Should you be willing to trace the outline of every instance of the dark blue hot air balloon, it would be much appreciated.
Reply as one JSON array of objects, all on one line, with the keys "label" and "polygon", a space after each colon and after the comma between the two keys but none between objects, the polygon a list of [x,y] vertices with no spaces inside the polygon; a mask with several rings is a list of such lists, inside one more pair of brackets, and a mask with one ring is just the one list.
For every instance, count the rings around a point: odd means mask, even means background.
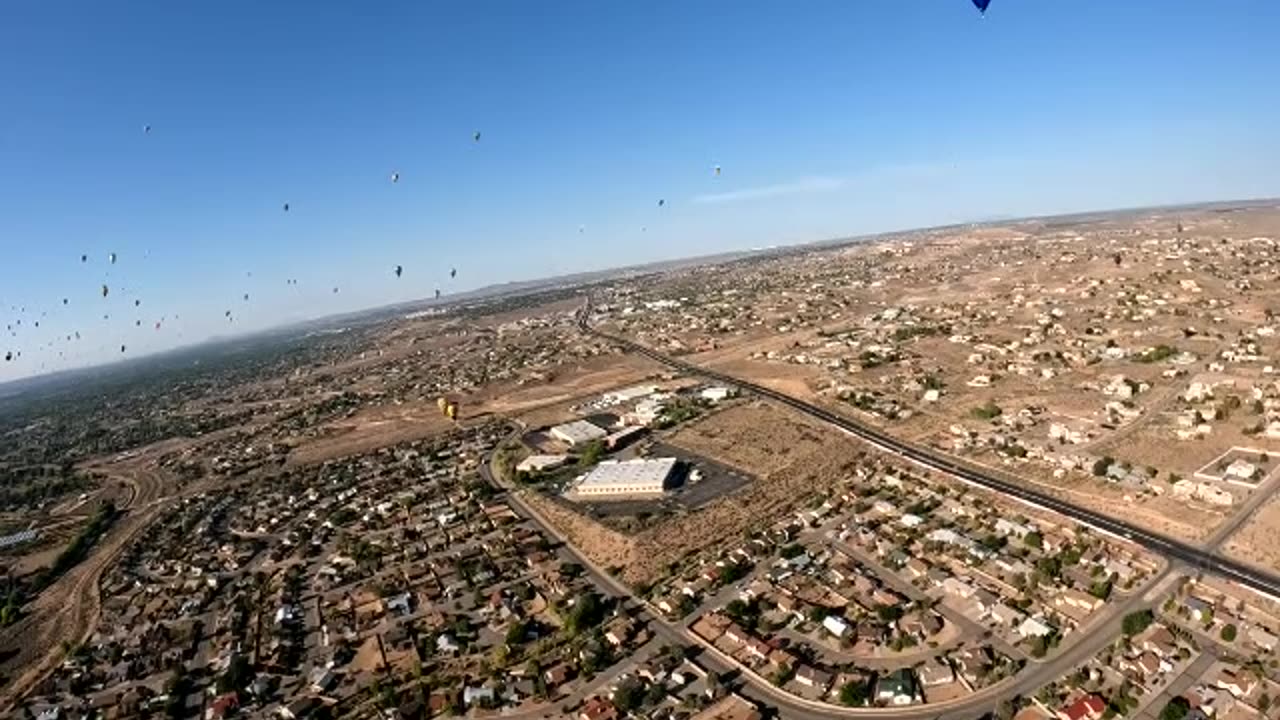
[{"label": "dark blue hot air balloon", "polygon": [[981,13],[985,13],[989,5],[991,0],[973,0],[973,3]]}]

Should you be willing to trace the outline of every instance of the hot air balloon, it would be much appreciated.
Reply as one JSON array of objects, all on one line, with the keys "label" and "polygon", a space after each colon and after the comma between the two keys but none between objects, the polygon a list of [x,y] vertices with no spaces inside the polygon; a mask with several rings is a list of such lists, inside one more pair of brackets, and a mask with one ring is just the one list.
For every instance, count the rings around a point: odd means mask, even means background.
[{"label": "hot air balloon", "polygon": [[101,290],[102,297],[107,297],[109,293],[109,289],[107,285],[103,283]]},{"label": "hot air balloon", "polygon": [[125,353],[126,351],[126,346],[122,344],[121,347],[121,353]]},{"label": "hot air balloon", "polygon": [[290,210],[290,206],[287,202],[283,204],[283,211],[287,212]]},{"label": "hot air balloon", "polygon": [[339,292],[339,288],[338,287],[334,287],[332,291],[334,293],[332,294],[337,294]]},{"label": "hot air balloon", "polygon": [[439,299],[441,295],[441,291],[439,289],[435,289],[435,299]]},{"label": "hot air balloon", "polygon": [[481,131],[476,131],[474,132],[473,137],[473,142],[479,142],[481,138]]},{"label": "hot air balloon", "polygon": [[721,173],[721,166],[715,164],[714,169],[714,174],[716,177],[720,177]]},{"label": "hot air balloon", "polygon": [[249,299],[249,294],[247,293],[246,292],[243,296],[243,300],[246,301],[250,300]]},{"label": "hot air balloon", "polygon": [[437,403],[438,407],[442,414],[444,414],[446,410],[448,402],[443,396],[438,398]]},{"label": "hot air balloon", "polygon": [[12,351],[8,351],[10,352],[6,352],[5,358],[6,362],[11,362],[13,359],[13,355]]},{"label": "hot air balloon", "polygon": [[398,264],[395,268],[394,272],[397,278],[401,277],[403,272],[403,267]]},{"label": "hot air balloon", "polygon": [[450,277],[452,278],[456,278],[457,271],[455,267],[451,269]]},{"label": "hot air balloon", "polygon": [[397,183],[400,178],[400,174],[397,172],[392,172],[390,177],[392,183]]},{"label": "hot air balloon", "polygon": [[973,0],[973,3],[977,9],[979,9],[980,13],[986,14],[985,13],[989,5],[991,0]]},{"label": "hot air balloon", "polygon": [[68,298],[63,298],[62,302],[64,306],[65,305],[68,305],[69,301]]},{"label": "hot air balloon", "polygon": [[135,307],[139,307],[140,305],[140,299],[135,299]]},{"label": "hot air balloon", "polygon": [[152,126],[148,124],[144,126],[144,134],[148,134],[152,131]]},{"label": "hot air balloon", "polygon": [[457,402],[451,402],[447,405],[446,414],[450,420],[456,422],[459,408]]},{"label": "hot air balloon", "polygon": [[113,252],[109,254],[109,260],[110,264],[115,264],[117,260],[117,254]]},{"label": "hot air balloon", "polygon": [[662,207],[666,204],[664,199],[659,199],[657,205],[658,203],[658,207]]},{"label": "hot air balloon", "polygon": [[82,254],[81,259],[82,263],[83,263],[87,262],[88,256],[87,254]]}]

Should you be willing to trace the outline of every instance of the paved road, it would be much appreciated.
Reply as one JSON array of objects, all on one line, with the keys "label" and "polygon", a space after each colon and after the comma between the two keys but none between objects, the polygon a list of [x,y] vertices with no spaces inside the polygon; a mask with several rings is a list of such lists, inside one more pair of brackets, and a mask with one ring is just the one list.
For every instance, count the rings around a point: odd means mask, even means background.
[{"label": "paved road", "polygon": [[692,376],[699,376],[742,389],[785,405],[837,428],[891,454],[952,477],[1061,514],[1093,528],[1129,539],[1156,553],[1201,569],[1214,572],[1230,580],[1280,600],[1280,577],[1270,573],[1125,521],[1071,503],[1038,490],[1024,481],[987,468],[980,469],[953,457],[900,440],[880,430],[778,391],[668,356],[641,344],[594,330],[587,323],[589,305],[578,315],[581,330]]}]

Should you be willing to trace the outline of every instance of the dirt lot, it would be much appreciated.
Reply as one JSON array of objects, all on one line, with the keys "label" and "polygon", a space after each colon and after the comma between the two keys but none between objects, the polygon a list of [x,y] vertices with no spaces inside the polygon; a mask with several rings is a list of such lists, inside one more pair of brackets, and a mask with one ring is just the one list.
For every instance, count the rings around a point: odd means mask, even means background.
[{"label": "dirt lot", "polygon": [[695,511],[668,519],[628,538],[554,502],[543,499],[539,506],[555,505],[548,515],[589,557],[602,566],[623,566],[623,580],[635,584],[649,584],[667,572],[669,567],[691,553],[732,545],[746,534],[788,514],[815,493],[821,492],[844,479],[866,449],[859,443],[779,407],[763,402],[752,402],[711,414],[678,432],[667,441],[758,478],[743,490],[716,500]]},{"label": "dirt lot", "polygon": [[1223,549],[1227,555],[1272,570],[1280,568],[1280,498],[1273,498],[1265,503],[1251,520],[1224,544]]},{"label": "dirt lot", "polygon": [[352,417],[333,422],[325,427],[322,435],[304,440],[290,452],[288,465],[305,465],[369,451],[407,441],[419,439],[446,432],[453,427],[453,423],[441,414],[436,403],[422,402],[379,406],[362,410]]}]

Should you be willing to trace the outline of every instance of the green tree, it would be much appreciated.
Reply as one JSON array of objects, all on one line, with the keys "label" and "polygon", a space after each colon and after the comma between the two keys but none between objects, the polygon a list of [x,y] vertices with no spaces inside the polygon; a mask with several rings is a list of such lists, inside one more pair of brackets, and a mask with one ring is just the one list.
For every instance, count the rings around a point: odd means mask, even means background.
[{"label": "green tree", "polygon": [[586,467],[595,465],[603,458],[606,449],[603,441],[599,439],[593,440],[584,447],[579,457],[578,462],[580,466]]},{"label": "green tree", "polygon": [[1190,704],[1184,697],[1178,696],[1170,700],[1161,711],[1159,716],[1160,720],[1183,720],[1190,711]]},{"label": "green tree", "polygon": [[581,596],[569,611],[566,626],[569,631],[574,634],[579,634],[600,624],[603,619],[605,610],[601,597],[597,593],[589,592]]},{"label": "green tree", "polygon": [[793,543],[782,547],[780,551],[781,557],[785,559],[792,559],[804,553],[804,549],[802,546]]},{"label": "green tree", "polygon": [[1232,642],[1236,639],[1238,631],[1237,627],[1233,624],[1226,624],[1222,629],[1220,633],[1221,639],[1225,642]]},{"label": "green tree", "polygon": [[1027,546],[1032,548],[1039,549],[1043,547],[1043,540],[1042,535],[1038,532],[1033,531],[1026,534],[1023,539],[1023,543]]},{"label": "green tree", "polygon": [[1122,624],[1123,631],[1126,636],[1132,636],[1137,634],[1149,627],[1154,618],[1152,611],[1148,609],[1144,609],[1127,614],[1123,619]]},{"label": "green tree", "polygon": [[866,683],[858,681],[850,681],[841,687],[839,697],[841,704],[848,706],[861,706],[865,705],[870,695],[869,690]]},{"label": "green tree", "polygon": [[644,692],[641,686],[636,681],[628,681],[621,684],[614,693],[612,701],[617,708],[625,713],[629,713],[639,708],[644,697]]},{"label": "green tree", "polygon": [[1108,600],[1113,590],[1113,582],[1109,579],[1093,583],[1090,589],[1090,594],[1102,600]]},{"label": "green tree", "polygon": [[897,605],[879,605],[876,609],[877,615],[882,622],[892,622],[900,619],[903,615],[903,609]]}]

